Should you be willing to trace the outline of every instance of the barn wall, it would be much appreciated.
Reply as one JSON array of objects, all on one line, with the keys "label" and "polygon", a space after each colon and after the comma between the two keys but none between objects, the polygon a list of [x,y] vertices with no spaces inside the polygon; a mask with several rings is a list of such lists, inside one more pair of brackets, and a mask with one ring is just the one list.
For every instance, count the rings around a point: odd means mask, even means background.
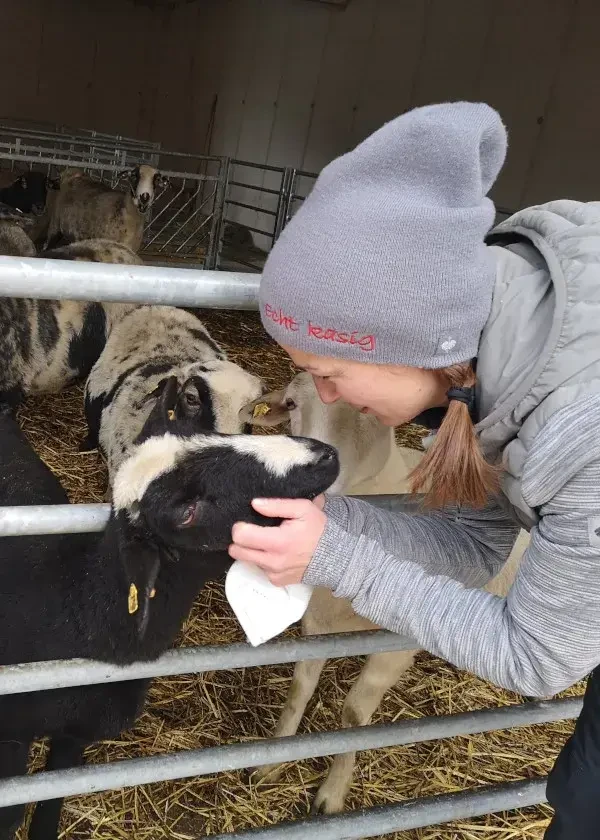
[{"label": "barn wall", "polygon": [[[600,176],[596,152],[599,123],[600,65],[596,56],[596,35],[600,27],[600,4],[592,0],[352,0],[346,10],[307,0],[198,0],[174,10],[152,11],[133,0],[3,0],[0,39],[5,71],[0,77],[0,116],[46,120],[159,141],[176,150],[202,152],[208,148],[210,108],[219,94],[210,151],[277,166],[291,165],[315,171],[368,135],[386,120],[415,105],[455,98],[485,99],[501,110],[510,130],[510,149],[507,164],[493,193],[498,203],[511,207],[564,195],[586,199],[600,196]],[[247,171],[245,182],[278,187],[278,175]],[[248,191],[238,190],[239,201],[255,197]],[[256,217],[243,211],[240,219],[251,223]],[[265,197],[264,206],[273,210],[274,199]]]},{"label": "barn wall", "polygon": [[[304,0],[224,0],[223,11],[229,22],[212,151],[275,165],[291,165],[317,172],[335,156],[346,151],[390,118],[414,106],[449,99],[482,99],[500,109],[511,134],[508,160],[493,194],[498,203],[513,208],[559,196],[587,199],[600,197],[600,167],[597,163],[600,79],[596,34],[600,27],[600,4],[593,0],[403,0],[351,0],[346,10]],[[269,185],[275,176],[253,175]]]},{"label": "barn wall", "polygon": [[[0,76],[0,117],[46,121],[158,141],[179,151],[204,151],[211,104],[219,84],[219,29],[213,19],[220,0],[204,0],[172,10],[153,11],[130,0],[3,0],[0,42],[4,71]],[[205,37],[207,28],[212,36]]]}]

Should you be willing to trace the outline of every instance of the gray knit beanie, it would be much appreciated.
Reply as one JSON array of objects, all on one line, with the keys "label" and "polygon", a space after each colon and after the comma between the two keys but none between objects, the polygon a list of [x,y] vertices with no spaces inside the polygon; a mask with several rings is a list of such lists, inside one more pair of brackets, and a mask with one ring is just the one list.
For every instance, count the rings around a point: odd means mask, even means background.
[{"label": "gray knit beanie", "polygon": [[321,173],[311,193],[277,241],[265,265],[260,288],[260,307],[263,326],[279,342],[319,355],[379,363],[391,363],[435,369],[466,361],[476,356],[481,332],[490,313],[495,267],[483,240],[494,220],[494,204],[486,196],[501,169],[506,153],[506,131],[498,113],[486,104],[459,102],[417,108],[391,121],[349,153],[333,161]]}]

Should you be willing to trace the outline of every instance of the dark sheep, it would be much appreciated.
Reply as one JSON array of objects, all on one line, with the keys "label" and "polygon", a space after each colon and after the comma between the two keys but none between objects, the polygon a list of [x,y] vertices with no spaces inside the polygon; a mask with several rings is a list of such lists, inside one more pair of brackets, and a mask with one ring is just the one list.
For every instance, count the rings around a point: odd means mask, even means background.
[{"label": "dark sheep", "polygon": [[39,172],[32,171],[21,174],[10,186],[0,189],[0,201],[25,213],[32,213],[39,215],[43,213],[46,204],[48,185],[48,179],[46,175]]},{"label": "dark sheep", "polygon": [[[129,459],[124,462],[116,476],[110,522],[102,534],[2,538],[0,549],[0,666],[78,656],[120,665],[154,659],[171,646],[198,593],[208,579],[219,578],[230,565],[227,553],[233,523],[240,519],[263,524],[278,524],[278,520],[262,518],[250,506],[254,496],[314,497],[334,482],[338,468],[336,451],[321,442],[278,436],[230,436],[211,433],[189,436],[186,421],[170,420],[179,398],[175,379],[166,384]],[[30,742],[45,735],[52,739],[46,770],[82,765],[85,746],[102,739],[113,739],[133,724],[144,704],[149,680],[140,680],[2,696],[0,700],[0,778],[25,774]],[[28,445],[13,417],[0,416],[0,505],[66,504],[64,489]],[[62,799],[37,804],[29,833],[30,840],[57,840]],[[23,817],[24,805],[0,809],[0,837],[10,839]]]}]

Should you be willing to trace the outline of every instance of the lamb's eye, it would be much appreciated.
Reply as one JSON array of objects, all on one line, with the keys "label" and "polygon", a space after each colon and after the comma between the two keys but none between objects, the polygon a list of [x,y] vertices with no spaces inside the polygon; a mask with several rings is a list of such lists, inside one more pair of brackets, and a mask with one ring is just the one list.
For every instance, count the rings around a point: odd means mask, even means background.
[{"label": "lamb's eye", "polygon": [[196,513],[197,507],[197,503],[195,502],[190,504],[184,509],[180,523],[179,522],[180,527],[185,527],[189,526],[193,523]]}]

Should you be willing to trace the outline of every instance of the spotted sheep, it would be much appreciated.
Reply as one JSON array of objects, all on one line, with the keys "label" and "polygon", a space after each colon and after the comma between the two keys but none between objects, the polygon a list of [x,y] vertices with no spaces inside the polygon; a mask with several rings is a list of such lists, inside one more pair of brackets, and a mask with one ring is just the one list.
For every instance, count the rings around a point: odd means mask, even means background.
[{"label": "spotted sheep", "polygon": [[129,179],[129,190],[124,193],[86,175],[83,171],[71,168],[63,170],[48,197],[44,218],[36,229],[36,242],[44,242],[45,249],[81,240],[102,239],[123,244],[135,252],[139,251],[142,243],[146,214],[155,197],[156,189],[165,182],[163,178],[153,167],[142,165],[126,173]]},{"label": "spotted sheep", "polygon": [[[261,517],[250,507],[256,492],[268,496],[313,497],[327,488],[338,474],[335,450],[319,442],[282,436],[227,436],[212,432],[191,434],[184,418],[169,419],[179,392],[172,382],[157,400],[138,441],[116,474],[109,522],[103,533],[2,538],[0,551],[0,666],[78,657],[119,665],[154,660],[171,647],[201,588],[210,580],[222,577],[231,564],[227,552],[233,523],[241,519],[257,524],[276,525],[281,521]],[[82,766],[85,747],[101,739],[117,739],[123,730],[132,726],[143,708],[150,680],[137,680],[0,696],[0,778],[25,775],[31,741],[44,736],[51,740],[46,770]],[[29,446],[13,417],[0,413],[0,505],[66,504],[68,500],[59,482]],[[29,840],[57,840],[62,800],[38,802],[29,831]],[[25,806],[0,807],[0,837],[9,839],[22,821]]]},{"label": "spotted sheep", "polygon": [[33,393],[56,393],[87,376],[100,353],[112,328],[134,306],[127,304],[120,304],[11,298],[0,298],[0,400],[16,406],[25,395]]},{"label": "spotted sheep", "polygon": [[144,264],[137,254],[124,244],[105,239],[89,239],[75,242],[44,251],[42,255],[44,259],[53,259],[120,264]]},{"label": "spotted sheep", "polygon": [[[260,397],[242,409],[241,420],[260,426],[274,426],[289,420],[292,435],[303,435],[325,441],[336,448],[339,454],[340,473],[328,492],[349,495],[395,494],[410,492],[408,476],[417,465],[423,453],[396,445],[394,430],[384,426],[372,415],[364,415],[341,401],[326,405],[319,399],[312,377],[300,372],[286,388]],[[368,725],[387,691],[394,686],[413,663],[417,650],[372,654],[368,657],[355,683],[345,699],[341,715],[343,727]],[[302,622],[302,635],[311,635],[379,629],[377,625],[357,615],[348,600],[336,598],[327,588],[316,587]],[[327,660],[297,662],[286,701],[275,731],[277,737],[295,735]],[[329,814],[342,811],[351,784],[356,754],[352,752],[336,756],[314,799],[313,811]],[[507,562],[485,589],[504,598],[516,575],[520,561],[530,537],[522,530]],[[273,782],[281,773],[281,765],[266,765],[256,769],[253,780]]]},{"label": "spotted sheep", "polygon": [[213,340],[200,320],[188,311],[167,306],[143,306],[129,313],[112,331],[104,349],[91,371],[85,388],[85,407],[89,433],[83,448],[98,449],[107,462],[110,484],[120,464],[134,444],[157,399],[168,383],[176,382],[177,403],[173,408],[176,416],[196,430],[213,430],[224,433],[241,433],[244,425],[239,418],[239,411],[247,402],[259,396],[263,389],[261,381],[227,359],[224,351]]}]

